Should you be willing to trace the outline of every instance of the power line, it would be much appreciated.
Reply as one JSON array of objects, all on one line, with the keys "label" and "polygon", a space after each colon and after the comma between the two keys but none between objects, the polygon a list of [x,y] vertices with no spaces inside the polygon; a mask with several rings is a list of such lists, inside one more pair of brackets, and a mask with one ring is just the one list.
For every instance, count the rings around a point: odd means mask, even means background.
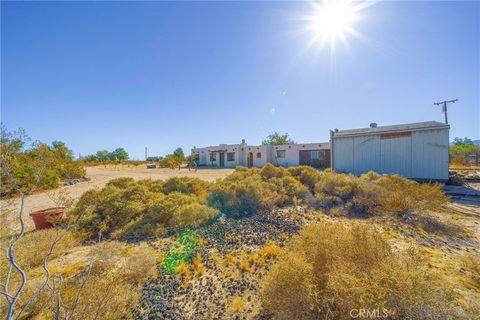
[{"label": "power line", "polygon": [[453,99],[455,100],[450,100],[441,102],[437,102],[433,104],[436,105],[442,105],[442,111],[445,115],[445,123],[448,124],[447,108],[447,104],[450,103],[454,103],[459,100],[457,99]]}]

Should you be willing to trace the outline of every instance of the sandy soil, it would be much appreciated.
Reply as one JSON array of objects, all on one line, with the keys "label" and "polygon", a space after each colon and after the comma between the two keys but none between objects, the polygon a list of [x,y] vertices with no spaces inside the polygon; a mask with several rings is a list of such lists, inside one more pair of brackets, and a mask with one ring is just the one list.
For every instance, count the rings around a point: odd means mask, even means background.
[{"label": "sandy soil", "polygon": [[[66,192],[69,196],[75,200],[79,199],[82,194],[90,189],[103,187],[109,180],[121,177],[131,177],[135,179],[165,179],[176,176],[189,176],[211,181],[224,177],[231,173],[234,169],[200,169],[195,172],[187,169],[174,170],[162,168],[152,169],[147,169],[143,167],[86,167],[87,175],[91,180],[87,182],[83,182],[53,190],[34,194],[30,196],[26,199],[24,213],[27,214],[36,209],[43,209],[55,206],[55,197],[61,192]],[[18,225],[17,217],[19,208],[19,198],[14,199],[0,201],[2,224],[11,225]],[[25,219],[26,225],[26,229],[29,230],[33,228],[33,221],[29,218]]]}]

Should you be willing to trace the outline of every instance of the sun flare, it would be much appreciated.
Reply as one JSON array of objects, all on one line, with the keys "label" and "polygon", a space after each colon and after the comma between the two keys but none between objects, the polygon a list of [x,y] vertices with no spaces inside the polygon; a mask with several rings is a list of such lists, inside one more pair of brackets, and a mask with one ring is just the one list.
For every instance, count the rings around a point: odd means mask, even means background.
[{"label": "sun flare", "polygon": [[313,35],[309,46],[316,44],[322,49],[328,44],[332,53],[335,51],[337,41],[340,40],[343,44],[347,45],[347,35],[360,36],[355,29],[355,24],[361,17],[360,12],[371,4],[368,2],[355,2],[348,0],[325,0],[321,2],[313,4],[312,12],[306,18],[308,24],[306,28],[309,33]]}]

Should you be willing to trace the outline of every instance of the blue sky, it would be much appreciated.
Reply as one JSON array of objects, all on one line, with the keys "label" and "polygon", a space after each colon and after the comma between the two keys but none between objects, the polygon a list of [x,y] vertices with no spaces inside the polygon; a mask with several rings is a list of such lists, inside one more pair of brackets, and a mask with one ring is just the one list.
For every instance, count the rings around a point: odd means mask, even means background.
[{"label": "blue sky", "polygon": [[440,108],[432,106],[435,101],[456,98],[460,100],[448,110],[452,136],[480,138],[480,2],[379,2],[361,12],[362,19],[352,25],[363,37],[347,36],[347,45],[337,44],[334,64],[329,51],[306,47],[313,35],[299,32],[306,22],[299,18],[311,13],[311,4],[304,2],[1,2],[1,119],[11,129],[23,127],[34,138],[46,142],[62,140],[77,153],[84,155],[103,149],[125,147],[134,158],[143,158],[144,146],[148,146],[150,155],[163,155],[180,146],[187,150],[194,146],[215,145],[221,143],[238,143],[243,137],[251,144],[257,144],[271,131],[287,132],[298,142],[328,142],[329,130],[364,127],[373,121],[381,125],[443,119]]}]

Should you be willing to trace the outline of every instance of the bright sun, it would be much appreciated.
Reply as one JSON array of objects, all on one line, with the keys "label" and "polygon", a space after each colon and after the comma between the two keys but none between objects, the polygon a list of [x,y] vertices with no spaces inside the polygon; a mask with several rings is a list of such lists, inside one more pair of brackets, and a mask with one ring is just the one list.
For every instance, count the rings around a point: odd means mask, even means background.
[{"label": "bright sun", "polygon": [[308,22],[307,31],[313,35],[310,45],[317,44],[322,48],[328,43],[332,54],[335,50],[336,43],[338,39],[345,45],[347,35],[359,35],[354,28],[355,22],[360,19],[359,13],[369,5],[367,2],[358,2],[354,3],[348,0],[325,0],[321,2],[313,4],[313,12],[305,18]]}]

